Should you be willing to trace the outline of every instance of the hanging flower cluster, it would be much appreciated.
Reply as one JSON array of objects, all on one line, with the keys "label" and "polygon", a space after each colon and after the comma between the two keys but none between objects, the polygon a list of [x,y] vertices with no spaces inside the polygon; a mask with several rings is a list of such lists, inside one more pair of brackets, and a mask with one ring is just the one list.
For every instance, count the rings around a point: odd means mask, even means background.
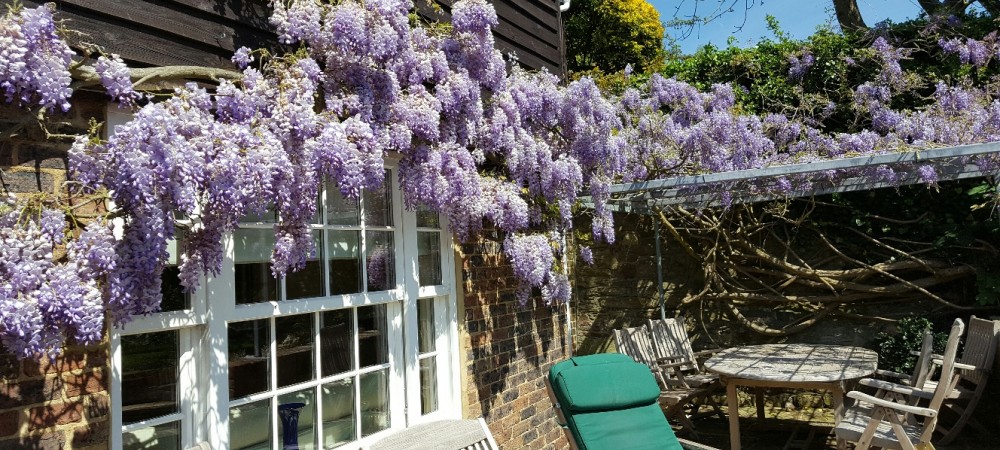
[{"label": "hanging flower cluster", "polygon": [[[58,351],[61,335],[88,342],[98,338],[105,311],[117,324],[158,309],[168,240],[175,236],[180,218],[186,228],[180,259],[181,283],[193,290],[203,273],[218,273],[222,264],[222,239],[247,213],[278,212],[271,266],[276,277],[302,267],[315,251],[310,229],[320,182],[328,180],[350,199],[385,182],[383,160],[391,153],[398,156],[401,187],[406,206],[441,211],[461,239],[478,232],[486,220],[505,233],[504,250],[522,284],[516,292],[523,303],[536,288],[546,302],[564,302],[571,296],[563,237],[570,227],[581,194],[591,197],[595,241],[615,242],[610,185],[671,175],[726,171],[927,147],[1000,140],[1000,103],[985,89],[940,84],[933,105],[918,111],[894,111],[890,100],[909,85],[899,62],[908,54],[880,37],[872,52],[881,67],[873,80],[856,88],[854,108],[872,124],[870,131],[831,135],[807,123],[777,114],[757,116],[738,113],[732,85],[718,84],[705,93],[686,83],[654,74],[646,85],[614,97],[602,93],[592,79],[583,78],[564,85],[552,73],[524,71],[495,50],[492,31],[499,19],[486,0],[458,0],[453,4],[451,27],[412,27],[408,0],[283,1],[275,1],[272,20],[281,41],[299,49],[276,58],[242,48],[232,58],[244,75],[239,82],[221,81],[213,93],[191,84],[164,101],[146,103],[106,141],[82,135],[69,152],[72,175],[89,192],[106,192],[123,221],[119,238],[102,221],[92,224],[68,244],[67,258],[53,259],[52,250],[66,227],[51,212],[28,217],[12,206],[0,236],[0,311],[0,341],[20,355]],[[8,103],[66,109],[69,92],[69,51],[57,36],[48,7],[5,15],[0,36],[0,80]],[[139,102],[125,67],[116,56],[99,58],[94,67],[111,97],[128,106]],[[748,188],[788,193],[808,188],[819,180],[785,176]],[[862,176],[889,183],[901,176],[898,168],[882,167],[863,173],[829,173],[825,177]],[[805,52],[791,63],[790,78],[804,77],[816,60]],[[725,204],[734,186],[694,186],[693,193],[715,192]],[[913,167],[926,183],[938,180],[933,166]],[[590,263],[593,252],[584,247],[582,257]]]}]

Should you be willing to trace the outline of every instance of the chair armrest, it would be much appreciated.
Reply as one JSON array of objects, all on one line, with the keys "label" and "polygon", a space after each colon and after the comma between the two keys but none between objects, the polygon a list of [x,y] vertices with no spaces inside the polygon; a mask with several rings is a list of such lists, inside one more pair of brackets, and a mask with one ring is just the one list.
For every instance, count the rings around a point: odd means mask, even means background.
[{"label": "chair armrest", "polygon": [[[977,367],[977,366],[956,362],[955,361],[954,366],[955,369],[974,371],[979,370],[984,370]],[[931,360],[935,364],[939,365],[943,365],[943,361],[939,358],[935,358]]]},{"label": "chair armrest", "polygon": [[878,380],[867,378],[859,380],[859,384],[885,391],[893,392],[903,395],[929,399],[933,397],[933,393],[927,391],[904,385]]},{"label": "chair armrest", "polygon": [[846,395],[850,398],[863,402],[869,403],[896,411],[902,413],[918,415],[926,417],[933,417],[938,414],[934,409],[905,405],[873,396],[857,391],[851,391]]},{"label": "chair armrest", "polygon": [[724,349],[718,348],[714,348],[716,349],[708,349],[694,352],[695,356],[702,356],[711,355],[722,351]]},{"label": "chair armrest", "polygon": [[720,449],[703,444],[680,438],[677,438],[678,442],[680,443],[682,448],[686,450],[718,450]]},{"label": "chair armrest", "polygon": [[676,355],[678,356],[669,356],[658,358],[657,357],[656,364],[661,367],[677,367],[690,364],[690,362],[684,359],[684,356]]},{"label": "chair armrest", "polygon": [[880,376],[889,377],[909,381],[912,375],[904,374],[887,370],[883,370],[879,369],[875,373]]}]

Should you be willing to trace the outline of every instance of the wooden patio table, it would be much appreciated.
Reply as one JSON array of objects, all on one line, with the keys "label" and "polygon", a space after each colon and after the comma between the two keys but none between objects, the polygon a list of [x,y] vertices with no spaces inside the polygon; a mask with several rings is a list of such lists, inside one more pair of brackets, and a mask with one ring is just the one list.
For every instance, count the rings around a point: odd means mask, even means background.
[{"label": "wooden patio table", "polygon": [[[747,386],[759,388],[770,387],[832,391],[836,417],[838,421],[843,413],[844,382],[854,380],[873,374],[877,368],[878,356],[874,351],[859,347],[804,344],[766,344],[731,348],[720,352],[705,362],[705,369],[718,374],[727,387],[727,396],[731,446],[733,450],[741,450],[738,411],[737,386]],[[764,413],[763,396],[758,390],[756,406],[758,418],[763,418]]]}]

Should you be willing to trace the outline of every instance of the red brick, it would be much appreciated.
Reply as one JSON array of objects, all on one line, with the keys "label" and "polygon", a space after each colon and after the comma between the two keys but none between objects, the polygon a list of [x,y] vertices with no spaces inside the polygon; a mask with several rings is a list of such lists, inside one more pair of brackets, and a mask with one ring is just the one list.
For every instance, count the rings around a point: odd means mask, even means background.
[{"label": "red brick", "polygon": [[71,374],[62,376],[65,383],[65,393],[66,397],[76,397],[82,395],[107,391],[106,381],[103,369],[96,369],[92,371],[79,374]]},{"label": "red brick", "polygon": [[72,434],[70,444],[70,448],[79,448],[91,445],[106,443],[109,439],[110,425],[108,421],[101,421],[96,423],[92,423],[88,425],[75,428]]},{"label": "red brick", "polygon": [[28,419],[29,430],[38,430],[50,428],[59,425],[78,422],[82,419],[83,405],[79,402],[57,402],[46,405],[33,408],[29,411],[29,421]]},{"label": "red brick", "polygon": [[18,432],[19,424],[19,411],[9,411],[4,413],[0,414],[0,437],[10,436]]}]

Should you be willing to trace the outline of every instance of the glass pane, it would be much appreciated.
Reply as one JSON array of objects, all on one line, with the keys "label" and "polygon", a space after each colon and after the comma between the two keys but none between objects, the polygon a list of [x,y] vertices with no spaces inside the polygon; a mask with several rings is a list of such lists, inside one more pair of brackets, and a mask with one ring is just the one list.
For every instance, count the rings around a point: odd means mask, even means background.
[{"label": "glass pane", "polygon": [[376,305],[357,309],[358,319],[359,360],[361,368],[388,363],[387,329],[386,305]]},{"label": "glass pane", "polygon": [[275,327],[277,347],[277,378],[278,388],[314,379],[314,358],[313,353],[315,336],[314,331],[312,314],[304,314],[295,316],[275,318]]},{"label": "glass pane", "polygon": [[236,304],[243,304],[277,300],[278,292],[278,281],[272,275],[270,268],[270,256],[275,243],[273,229],[238,229],[233,232],[235,256],[235,284]]},{"label": "glass pane", "polygon": [[177,412],[179,411],[178,392],[178,360],[179,356],[177,331],[161,332],[121,336],[122,374],[122,418],[124,425]]},{"label": "glass pane", "polygon": [[420,360],[420,378],[421,400],[421,406],[422,414],[427,414],[438,410],[438,399],[436,361],[436,357],[431,357]]},{"label": "glass pane", "polygon": [[362,291],[361,278],[360,231],[353,231],[327,230],[326,256],[329,261],[330,291],[331,295],[358,293]]},{"label": "glass pane", "polygon": [[279,434],[279,441],[283,444],[282,448],[304,450],[310,450],[315,449],[315,416],[314,387],[278,396]]},{"label": "glass pane", "polygon": [[270,398],[236,407],[230,408],[229,414],[230,430],[230,447],[234,450],[246,449],[259,450],[271,449],[271,417]]},{"label": "glass pane", "polygon": [[161,276],[161,287],[162,301],[160,306],[162,311],[176,311],[190,309],[189,297],[180,282],[180,272],[178,267],[179,261],[179,254],[178,241],[183,239],[181,232],[177,231],[175,234],[175,239],[169,240],[167,244],[168,259]]},{"label": "glass pane", "polygon": [[323,271],[320,253],[321,251],[321,232],[313,232],[313,237],[315,248],[315,258],[309,260],[301,270],[294,272],[289,272],[286,276],[286,298],[290,299],[311,298],[324,296],[324,283],[322,271]]},{"label": "glass pane", "polygon": [[392,226],[391,176],[389,171],[386,170],[385,181],[382,185],[375,189],[365,189],[362,196],[364,208],[365,226]]},{"label": "glass pane", "polygon": [[442,284],[442,273],[440,232],[418,232],[418,277],[420,286],[432,286]]},{"label": "glass pane", "polygon": [[123,433],[123,450],[181,450],[180,422],[173,422],[156,426],[144,428],[125,433]]},{"label": "glass pane", "polygon": [[322,409],[323,419],[322,444],[324,448],[333,448],[356,440],[355,397],[353,378],[335,381],[322,386]]},{"label": "glass pane", "polygon": [[276,223],[278,214],[276,210],[273,206],[269,206],[263,212],[247,212],[240,220],[240,222],[247,223]]},{"label": "glass pane", "polygon": [[419,353],[426,353],[435,351],[435,344],[436,336],[434,324],[434,298],[424,298],[418,300],[418,343]]},{"label": "glass pane", "polygon": [[395,288],[395,268],[392,232],[376,231],[366,231],[365,237],[366,241],[366,265],[368,281],[367,286],[369,291],[381,291]]},{"label": "glass pane", "polygon": [[176,266],[165,266],[161,276],[161,292],[162,296],[161,311],[178,311],[190,308],[189,297],[180,282],[180,269]]},{"label": "glass pane", "polygon": [[352,369],[354,342],[353,335],[352,310],[345,309],[343,310],[331,311],[322,313],[321,319],[322,323],[320,332],[322,376],[324,377],[348,371]]},{"label": "glass pane", "polygon": [[388,368],[360,375],[361,421],[361,429],[362,437],[370,435],[390,427],[388,377]]},{"label": "glass pane", "polygon": [[440,221],[439,214],[424,207],[420,207],[416,213],[416,217],[417,227],[426,228],[440,228]]},{"label": "glass pane", "polygon": [[268,319],[232,323],[228,324],[228,356],[229,394],[230,400],[269,390],[269,379],[270,331]]},{"label": "glass pane", "polygon": [[327,182],[326,189],[327,200],[326,205],[327,225],[359,226],[360,209],[358,200],[344,198],[339,189],[335,183]]}]

